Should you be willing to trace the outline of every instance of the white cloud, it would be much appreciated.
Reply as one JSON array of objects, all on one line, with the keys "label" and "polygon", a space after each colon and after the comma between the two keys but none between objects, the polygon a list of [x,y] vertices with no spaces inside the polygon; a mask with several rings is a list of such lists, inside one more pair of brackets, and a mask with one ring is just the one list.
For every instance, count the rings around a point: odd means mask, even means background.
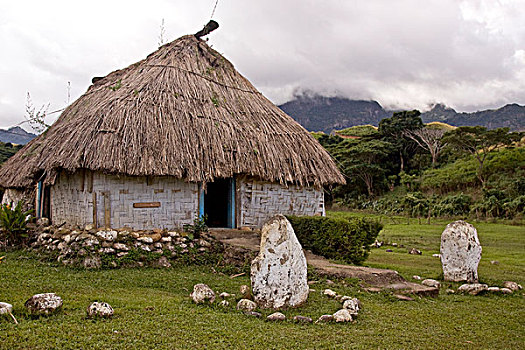
[{"label": "white cloud", "polygon": [[[352,1],[334,0],[316,1],[312,0],[264,1],[220,0],[215,16],[221,27],[210,36],[210,44],[234,63],[237,69],[275,103],[281,103],[292,97],[296,89],[304,89],[362,99],[375,99],[385,106],[408,108],[423,108],[432,102],[443,102],[459,110],[493,107],[512,102],[525,104],[525,10],[524,0],[505,1],[485,0],[444,0]],[[0,126],[12,126],[23,119],[26,92],[30,91],[37,106],[49,102],[52,110],[62,107],[67,97],[67,81],[71,82],[72,99],[77,98],[87,89],[93,76],[101,76],[140,60],[157,48],[160,20],[165,19],[166,38],[170,40],[198,30],[208,21],[215,0],[176,1],[154,0],[149,2],[127,1],[94,1],[79,4],[68,1],[26,1],[3,1],[0,16],[0,40],[2,47],[0,58]]]}]

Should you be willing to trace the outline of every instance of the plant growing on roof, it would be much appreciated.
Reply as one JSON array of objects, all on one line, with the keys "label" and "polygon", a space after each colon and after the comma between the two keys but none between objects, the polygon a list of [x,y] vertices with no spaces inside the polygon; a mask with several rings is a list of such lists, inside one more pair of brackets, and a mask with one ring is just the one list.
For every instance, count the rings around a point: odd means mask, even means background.
[{"label": "plant growing on roof", "polygon": [[115,91],[121,88],[122,84],[121,83],[121,79],[119,79],[115,84],[115,85],[107,87],[113,91]]}]

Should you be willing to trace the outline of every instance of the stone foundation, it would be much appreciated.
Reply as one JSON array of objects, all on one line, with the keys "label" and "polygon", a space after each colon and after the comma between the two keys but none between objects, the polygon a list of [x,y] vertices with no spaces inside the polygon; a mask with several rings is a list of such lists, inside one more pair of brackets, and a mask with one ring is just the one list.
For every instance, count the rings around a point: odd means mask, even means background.
[{"label": "stone foundation", "polygon": [[195,239],[181,232],[163,230],[137,231],[87,228],[83,230],[51,227],[40,228],[34,236],[30,245],[31,249],[38,251],[40,256],[47,256],[66,265],[75,266],[82,266],[86,268],[107,268],[148,266],[167,267],[176,262],[191,263],[198,261],[202,263],[212,263],[216,262],[218,255],[222,256],[224,251],[223,245],[206,233]]}]

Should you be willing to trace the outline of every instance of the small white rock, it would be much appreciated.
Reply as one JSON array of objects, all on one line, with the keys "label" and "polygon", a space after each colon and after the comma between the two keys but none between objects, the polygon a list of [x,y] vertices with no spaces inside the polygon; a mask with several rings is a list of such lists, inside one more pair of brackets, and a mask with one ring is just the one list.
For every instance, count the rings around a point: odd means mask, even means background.
[{"label": "small white rock", "polygon": [[330,289],[326,289],[323,291],[323,295],[325,295],[332,298],[335,298],[337,294],[336,292]]},{"label": "small white rock", "polygon": [[359,307],[360,302],[359,301],[357,298],[352,298],[354,299],[346,300],[343,304],[343,309],[345,309],[349,311],[352,316],[357,316],[358,312],[360,308]]},{"label": "small white rock", "polygon": [[471,283],[473,284],[465,284],[461,285],[458,289],[458,292],[463,293],[467,293],[472,295],[476,295],[484,291],[488,290],[488,286],[485,284],[475,283]]},{"label": "small white rock", "polygon": [[267,320],[270,321],[284,321],[286,318],[287,317],[283,314],[279,312],[276,312],[272,314],[268,316],[267,315]]},{"label": "small white rock", "polygon": [[117,237],[118,234],[117,231],[111,230],[107,230],[109,231],[100,231],[96,232],[96,236],[97,236],[107,241],[114,241]]},{"label": "small white rock", "polygon": [[3,302],[0,302],[0,314],[7,314],[12,312],[13,306],[11,304]]},{"label": "small white rock", "polygon": [[440,282],[436,280],[432,279],[426,279],[421,282],[422,286],[423,285],[435,288],[440,288]]},{"label": "small white rock", "polygon": [[90,305],[89,305],[86,311],[88,317],[100,317],[105,318],[112,317],[114,313],[114,311],[112,307],[107,303],[103,302],[94,302]]},{"label": "small white rock", "polygon": [[137,240],[144,243],[149,244],[153,243],[153,238],[151,237],[146,236],[142,236],[142,237],[137,238]]},{"label": "small white rock", "polygon": [[508,288],[507,288],[503,287],[505,288],[500,288],[500,291],[504,294],[512,294],[512,290]]},{"label": "small white rock", "polygon": [[226,292],[223,292],[219,294],[219,296],[221,299],[225,299],[230,297],[232,295]]},{"label": "small white rock", "polygon": [[503,287],[506,288],[510,289],[512,291],[517,291],[522,289],[521,285],[518,284],[518,283],[511,281],[506,281],[503,283]]},{"label": "small white rock", "polygon": [[193,291],[190,295],[194,302],[198,304],[205,302],[208,302],[213,303],[215,299],[215,294],[213,290],[205,284],[196,284]]},{"label": "small white rock", "polygon": [[237,307],[237,309],[240,310],[248,312],[252,312],[253,311],[257,308],[257,304],[253,301],[248,299],[242,299],[238,302]]},{"label": "small white rock", "polygon": [[416,280],[421,280],[421,277],[417,275],[412,276],[412,278]]},{"label": "small white rock", "polygon": [[339,310],[335,313],[333,315],[335,322],[351,322],[352,320],[352,316],[348,309],[342,309],[340,310]]},{"label": "small white rock", "polygon": [[501,289],[500,288],[496,286],[491,286],[493,287],[490,287],[486,290],[489,292],[498,293],[496,292],[501,292]]}]

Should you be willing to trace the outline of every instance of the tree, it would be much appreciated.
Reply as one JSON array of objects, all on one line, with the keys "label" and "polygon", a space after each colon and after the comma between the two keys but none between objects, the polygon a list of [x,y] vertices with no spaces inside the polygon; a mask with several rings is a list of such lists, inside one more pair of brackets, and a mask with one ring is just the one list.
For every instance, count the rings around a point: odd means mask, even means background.
[{"label": "tree", "polygon": [[433,169],[436,166],[438,157],[440,153],[444,146],[444,144],[441,140],[443,136],[446,132],[444,129],[434,128],[427,126],[421,129],[411,130],[407,130],[402,134],[414,141],[417,145],[426,150],[431,154],[432,160],[432,165]]},{"label": "tree", "polygon": [[486,180],[484,172],[485,161],[490,151],[496,150],[502,147],[508,146],[520,139],[521,135],[518,133],[509,133],[509,128],[501,128],[489,130],[485,127],[477,126],[464,126],[448,132],[443,137],[442,142],[457,152],[472,154],[478,162],[477,177],[484,188]]},{"label": "tree", "polygon": [[385,141],[391,143],[399,156],[400,171],[404,171],[405,163],[405,159],[407,158],[409,150],[414,147],[412,142],[406,142],[410,140],[405,137],[406,132],[420,129],[424,126],[420,117],[421,113],[415,109],[411,111],[395,112],[391,118],[385,118],[380,121],[378,131]]},{"label": "tree", "polygon": [[373,139],[356,142],[352,145],[341,152],[336,157],[341,163],[344,172],[350,177],[355,176],[364,182],[368,196],[373,198],[376,179],[384,178],[385,170],[382,166],[382,162],[387,156],[392,145],[382,140]]}]

